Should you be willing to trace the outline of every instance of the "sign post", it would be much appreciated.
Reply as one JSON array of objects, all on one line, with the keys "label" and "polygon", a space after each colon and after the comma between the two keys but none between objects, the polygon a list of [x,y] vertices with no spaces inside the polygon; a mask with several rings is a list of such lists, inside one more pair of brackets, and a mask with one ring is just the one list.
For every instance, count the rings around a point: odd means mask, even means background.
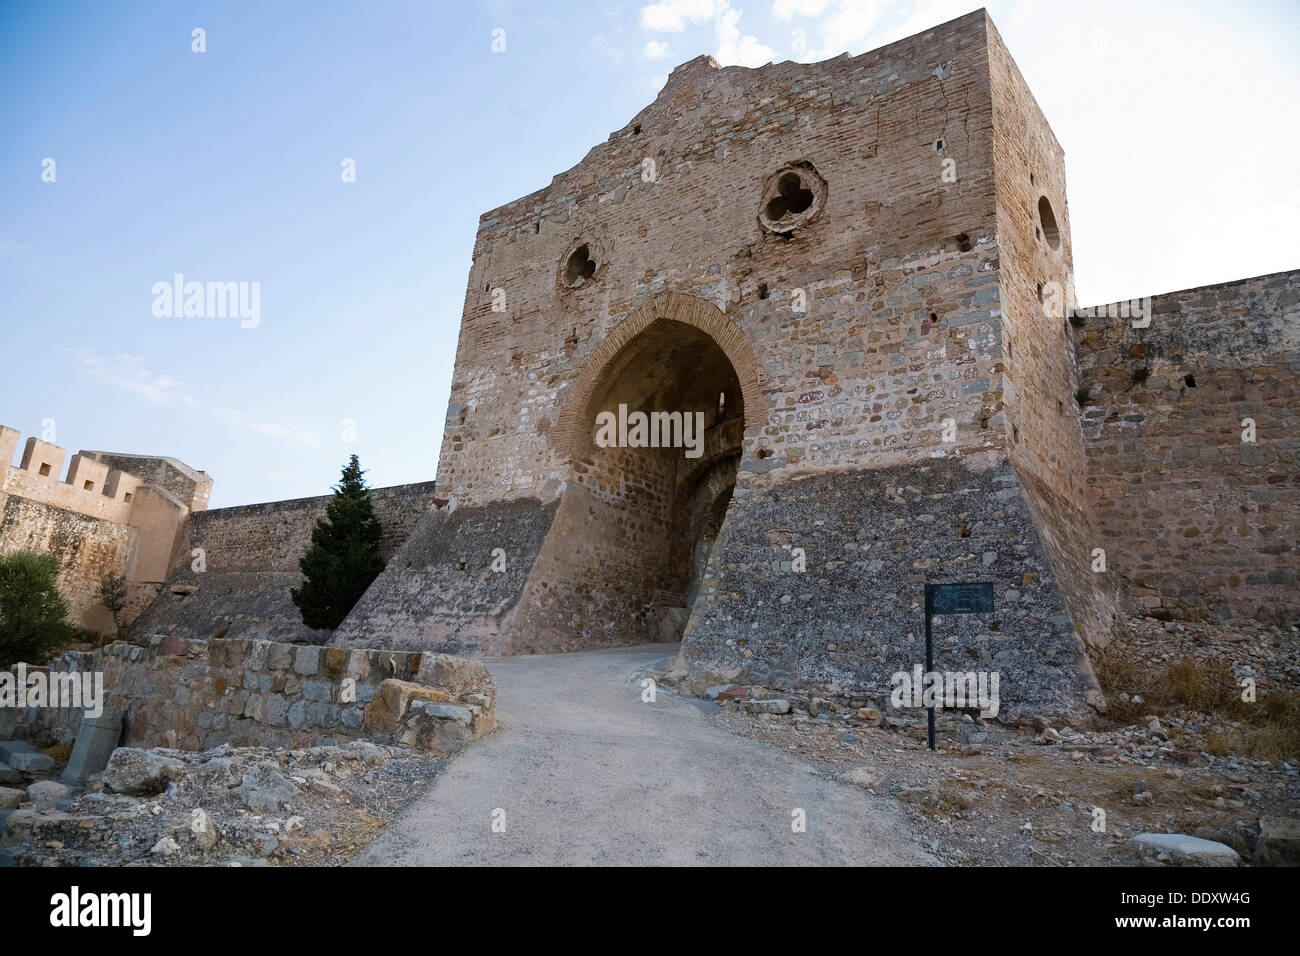
[{"label": "sign post", "polygon": [[[994,612],[993,582],[966,582],[961,583],[938,584],[926,583],[924,589],[925,634],[926,642],[926,674],[933,672],[932,626],[932,615],[980,613]],[[936,750],[936,725],[935,708],[932,704],[928,709],[928,744],[932,752]]]}]

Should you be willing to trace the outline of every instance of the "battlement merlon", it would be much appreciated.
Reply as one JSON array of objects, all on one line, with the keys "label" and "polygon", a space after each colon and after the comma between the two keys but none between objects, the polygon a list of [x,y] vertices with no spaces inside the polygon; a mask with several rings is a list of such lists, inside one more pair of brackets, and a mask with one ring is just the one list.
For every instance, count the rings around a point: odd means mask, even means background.
[{"label": "battlement merlon", "polygon": [[0,490],[76,512],[122,523],[130,523],[131,510],[144,488],[152,485],[183,511],[206,510],[213,479],[205,473],[193,469],[176,459],[83,450],[69,459],[66,449],[35,437],[27,438],[19,465],[12,464],[21,436],[18,430],[0,425]]},{"label": "battlement merlon", "polygon": [[206,511],[214,480],[205,472],[194,469],[174,457],[143,455],[102,451],[82,450],[81,455],[137,477],[143,483],[155,485],[165,490],[192,512]]}]

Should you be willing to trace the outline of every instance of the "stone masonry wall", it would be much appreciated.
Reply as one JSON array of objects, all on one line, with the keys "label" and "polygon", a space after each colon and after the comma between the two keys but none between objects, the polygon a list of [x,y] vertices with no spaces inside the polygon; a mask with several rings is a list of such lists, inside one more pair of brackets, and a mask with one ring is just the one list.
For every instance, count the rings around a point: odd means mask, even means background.
[{"label": "stone masonry wall", "polygon": [[[512,652],[512,633],[506,622],[517,605],[555,515],[556,505],[526,499],[484,507],[463,506],[451,512],[441,509],[426,515],[332,637],[331,645],[360,648],[375,640],[388,647],[493,655]],[[504,554],[494,557],[495,548],[500,546]]]},{"label": "stone masonry wall", "polygon": [[48,505],[19,496],[0,492],[0,553],[27,550],[53,554],[59,564],[58,586],[68,605],[68,620],[100,633],[112,633],[112,618],[101,602],[98,594],[99,582],[108,574],[114,572],[132,578],[139,548],[138,533],[135,528]]},{"label": "stone masonry wall", "polygon": [[[775,468],[797,475],[849,464],[878,466],[999,444],[1001,348],[986,18],[980,11],[882,49],[822,63],[719,68],[706,57],[678,67],[655,102],[548,187],[484,215],[476,238],[440,464],[439,493],[472,504],[532,495],[549,501],[571,477],[567,448],[553,427],[568,405],[587,400],[571,389],[623,321],[674,293],[713,308],[751,356],[759,381],[746,394],[746,460],[768,454],[762,469],[743,469],[741,483],[766,484]],[[786,164],[810,162],[827,185],[821,214],[783,239],[758,223],[766,181]],[[559,276],[568,251],[585,240],[599,263],[590,281],[571,290]],[[942,421],[951,416],[958,424],[957,445],[941,442]],[[943,181],[943,159],[956,160],[958,181]],[[664,316],[700,322],[675,305]],[[795,290],[802,290],[808,308],[797,311]],[[646,160],[654,164],[653,182],[642,178]]]},{"label": "stone masonry wall", "polygon": [[[1076,331],[1083,427],[1088,449],[1087,480],[1110,573],[1121,583],[1131,611],[1167,618],[1252,618],[1285,623],[1298,617],[1297,530],[1300,526],[1300,382],[1300,272],[1288,272],[1153,297],[1151,325],[1138,329],[1114,307],[1088,310]],[[1254,420],[1254,442],[1243,440],[1245,418]]]},{"label": "stone masonry wall", "polygon": [[[891,674],[925,663],[923,596],[926,581],[992,580],[996,610],[994,614],[939,617],[933,627],[937,671],[996,671],[1000,674],[1001,720],[1028,714],[1072,715],[1096,687],[1030,515],[1013,468],[1005,461],[980,472],[953,461],[937,460],[931,464],[810,477],[757,492],[738,492],[719,540],[714,546],[682,649],[682,660],[692,671],[720,681],[788,686],[790,682],[889,697]],[[793,571],[792,547],[806,550],[806,572]]]},{"label": "stone masonry wall", "polygon": [[1078,631],[1090,644],[1103,645],[1113,636],[1117,603],[1113,579],[1091,572],[1091,552],[1098,542],[1085,481],[1087,469],[1083,438],[1073,397],[1077,389],[1068,312],[1073,296],[1072,248],[1066,188],[1064,153],[994,26],[989,26],[989,55],[994,105],[994,173],[997,186],[1000,298],[1004,341],[1006,421],[1003,426],[1015,468]]},{"label": "stone masonry wall", "polygon": [[[107,706],[124,712],[123,745],[202,750],[221,745],[297,748],[365,739],[450,754],[494,728],[495,681],[480,662],[434,654],[299,646],[247,640],[180,641],[159,639],[147,647],[117,643],[95,652],[72,652],[50,663],[50,671],[103,671]],[[21,713],[18,735],[68,738],[76,733],[83,712],[78,709],[29,708]]]},{"label": "stone masonry wall", "polygon": [[[331,496],[318,497],[203,511],[190,516],[176,565],[158,596],[134,624],[138,634],[172,633],[189,638],[208,638],[219,628],[227,628],[225,636],[286,640],[320,640],[323,635],[304,626],[288,592],[302,580],[297,563],[309,545],[312,526],[324,513]],[[420,519],[435,506],[432,481],[371,490],[376,512],[383,528],[382,552],[387,559],[397,551]],[[205,570],[196,570],[195,549],[201,549]]]},{"label": "stone masonry wall", "polygon": [[[673,575],[623,559],[636,534],[660,520],[650,487],[640,515],[604,497],[599,478],[620,469],[575,458],[575,430],[608,368],[618,368],[649,322],[667,319],[704,331],[726,352],[743,390],[745,421],[733,513],[744,493],[765,494],[797,478],[985,457],[969,468],[977,475],[1020,438],[1005,417],[1009,326],[1004,322],[997,161],[1012,161],[995,151],[995,82],[1005,89],[1024,83],[991,53],[988,17],[980,11],[878,50],[822,63],[722,69],[705,57],[677,68],[656,101],[550,186],[484,215],[469,280],[438,481],[439,492],[460,503],[483,504],[528,495],[565,498],[535,576],[548,587],[527,593],[516,618],[538,650],[653,637],[672,609],[600,600],[600,567],[579,560],[583,552],[608,553],[610,567],[645,580],[625,594],[648,593]],[[803,168],[820,204],[790,232],[775,234],[761,222],[766,188],[782,169]],[[568,253],[584,244],[593,260],[589,282],[565,283]],[[1043,174],[1064,194],[1057,147],[1042,154]],[[1007,111],[1001,140],[1024,133],[1022,117]],[[1052,356],[1052,374],[1068,376],[1067,360]],[[1033,132],[1051,137],[1035,108]],[[1041,547],[1031,522],[1025,547]],[[1026,368],[1046,343],[1031,342]],[[1053,502],[1044,496],[1038,514],[1050,515]],[[1087,526],[1079,514],[1064,527]]]}]

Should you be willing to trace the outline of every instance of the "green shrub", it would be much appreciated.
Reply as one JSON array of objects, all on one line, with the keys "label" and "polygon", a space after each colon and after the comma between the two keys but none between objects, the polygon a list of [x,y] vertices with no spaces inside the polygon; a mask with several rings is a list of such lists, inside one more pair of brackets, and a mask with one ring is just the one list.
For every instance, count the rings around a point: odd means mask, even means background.
[{"label": "green shrub", "polygon": [[16,552],[0,556],[0,666],[8,666],[21,661],[42,665],[59,652],[69,639],[70,629],[67,620],[67,605],[56,585],[58,565],[53,555],[31,552]]}]

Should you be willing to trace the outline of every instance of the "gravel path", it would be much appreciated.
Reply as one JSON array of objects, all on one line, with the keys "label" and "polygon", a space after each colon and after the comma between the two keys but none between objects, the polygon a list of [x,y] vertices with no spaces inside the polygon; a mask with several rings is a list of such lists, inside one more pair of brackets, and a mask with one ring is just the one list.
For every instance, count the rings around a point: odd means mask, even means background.
[{"label": "gravel path", "polygon": [[[829,778],[826,769],[763,743],[741,738],[713,724],[717,706],[658,689],[656,703],[643,702],[638,675],[653,671],[676,652],[676,644],[607,651],[511,658],[486,662],[498,681],[498,730],[457,757],[429,788],[352,861],[353,865],[684,865],[900,865],[933,863],[917,845],[893,800]],[[791,832],[795,807],[806,811],[806,833]],[[493,813],[504,825],[504,832],[493,832]]]}]

